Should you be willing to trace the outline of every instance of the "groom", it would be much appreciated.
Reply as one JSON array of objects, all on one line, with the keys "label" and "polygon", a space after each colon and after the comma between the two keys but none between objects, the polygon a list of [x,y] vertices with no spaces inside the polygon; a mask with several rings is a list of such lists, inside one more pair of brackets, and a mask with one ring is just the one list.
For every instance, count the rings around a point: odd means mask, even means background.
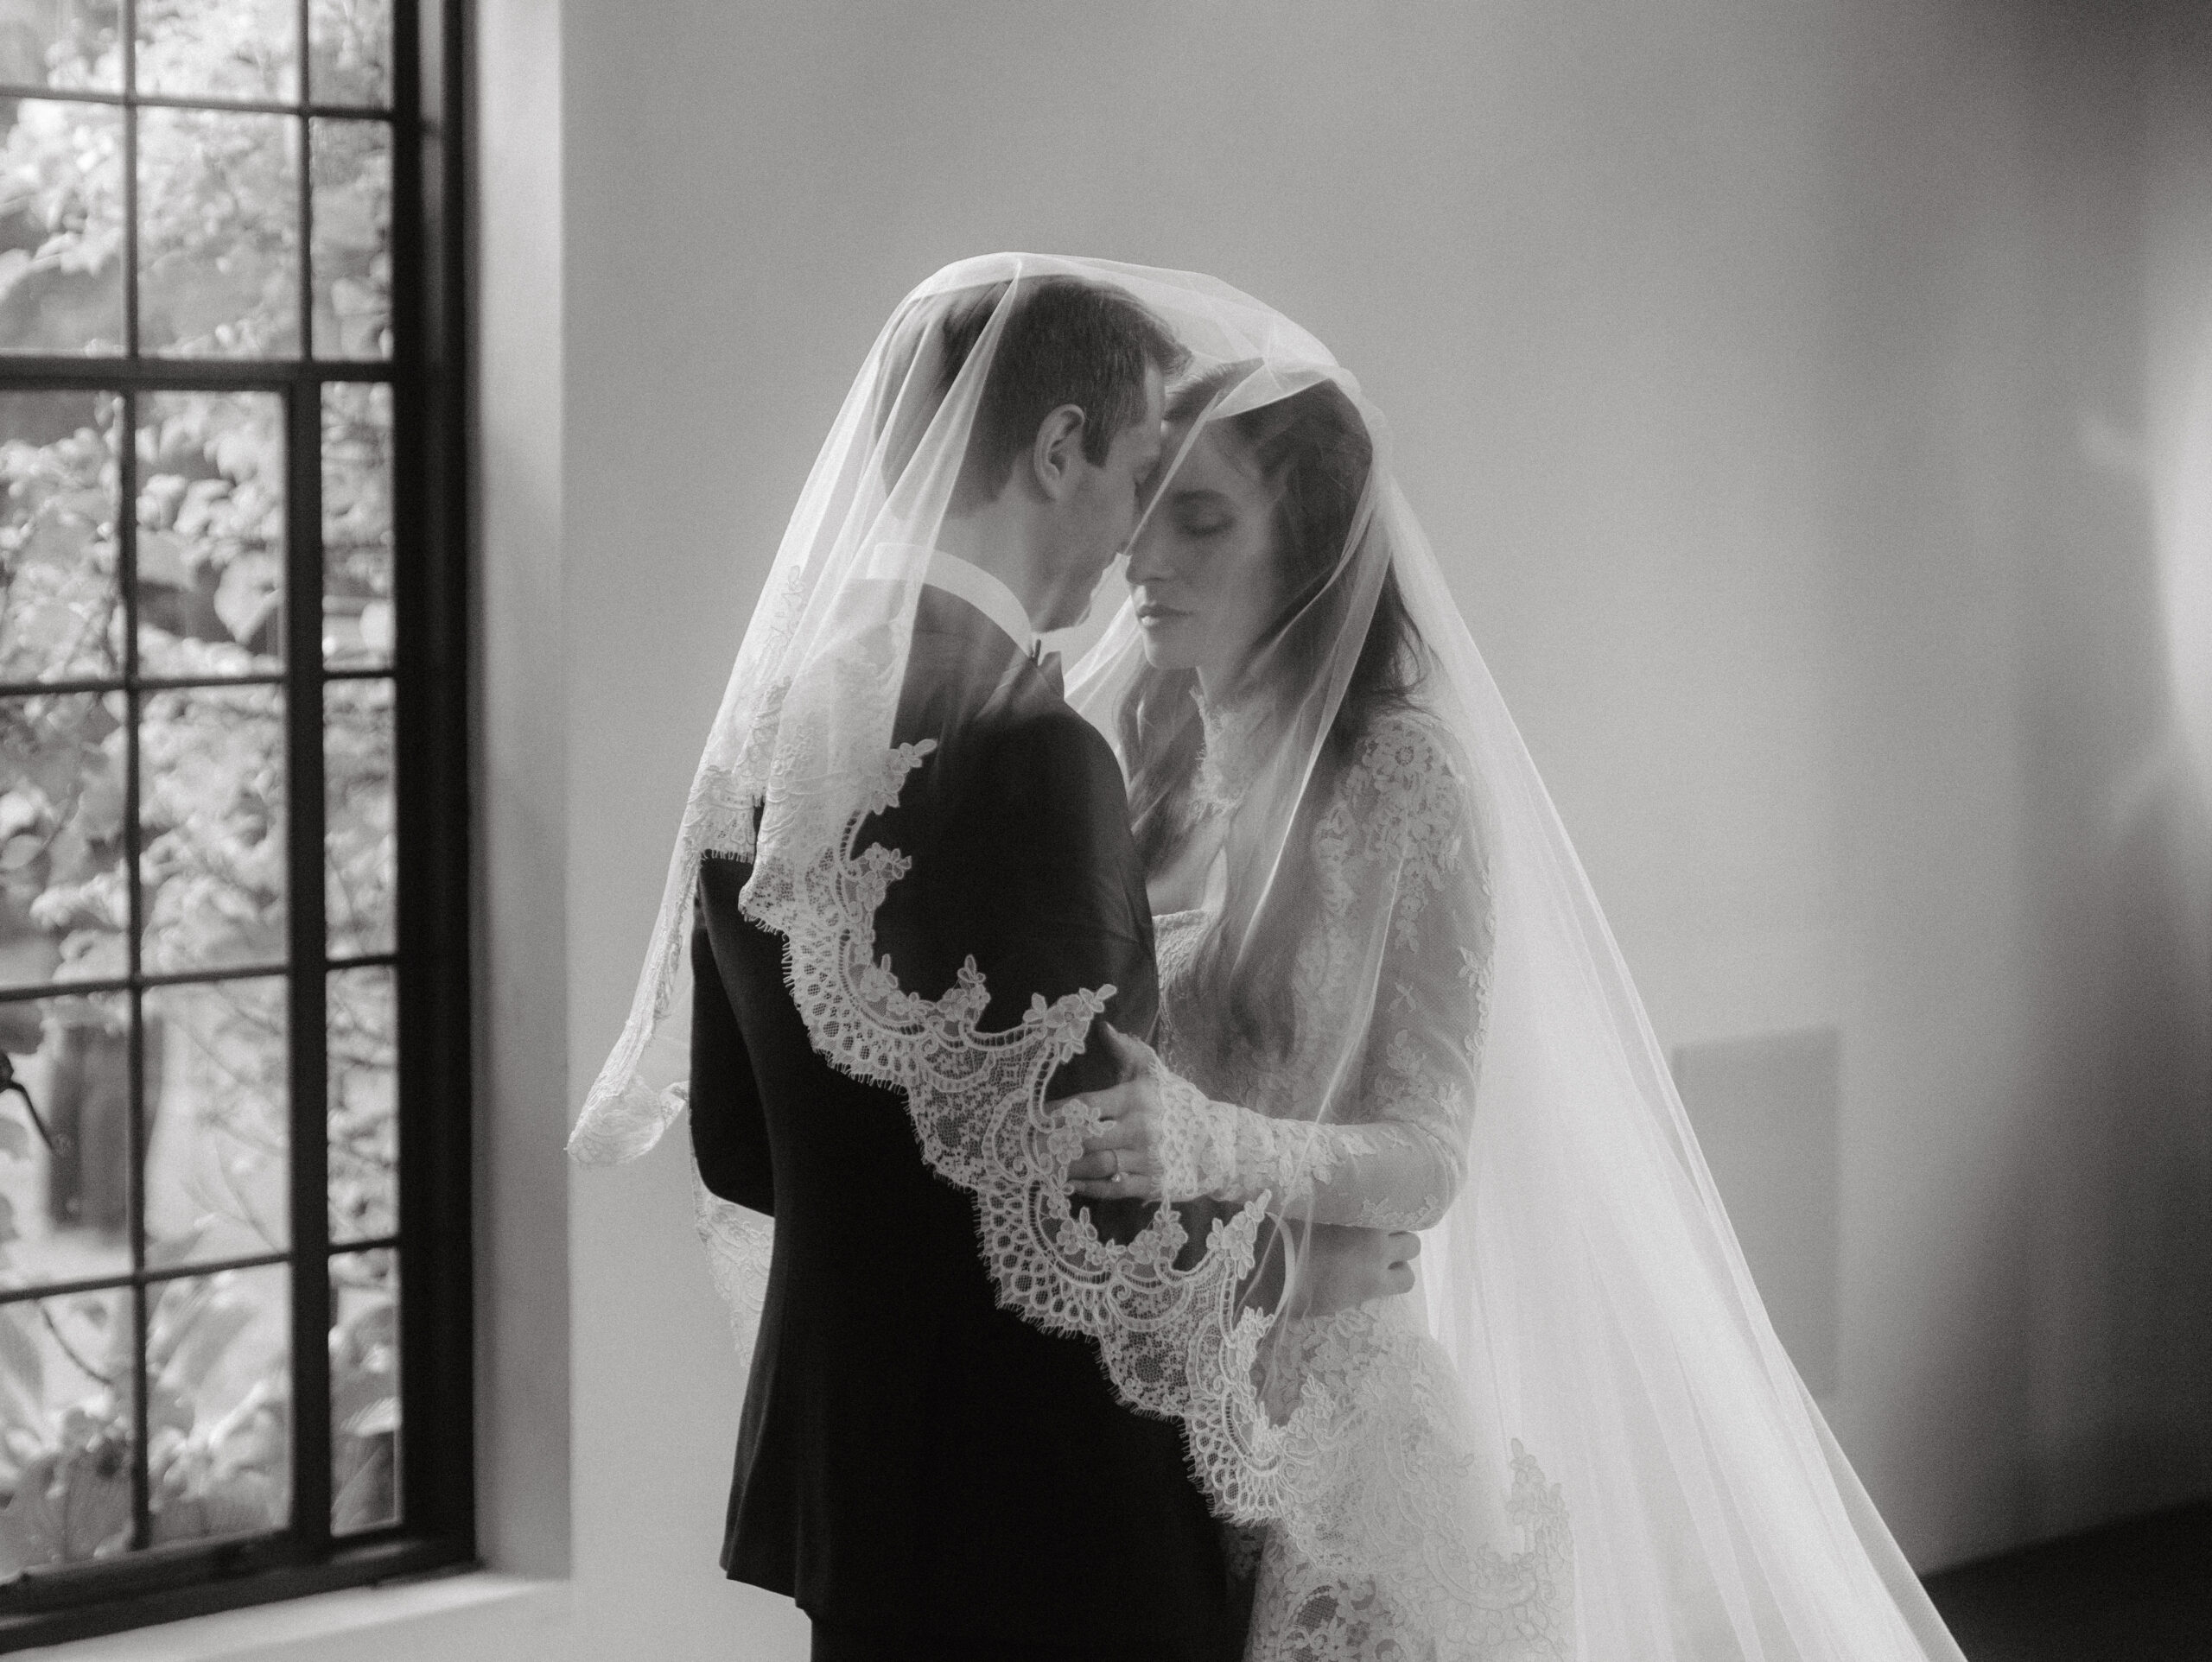
[{"label": "groom", "polygon": [[[928,1171],[899,1094],[842,1076],[816,1054],[785,985],[781,941],[741,914],[747,865],[712,859],[701,865],[690,1099],[695,1151],[709,1189],[776,1219],[774,1254],[742,1418],[722,1564],[730,1576],[792,1595],[813,1621],[817,1662],[938,1657],[1219,1662],[1238,1652],[1217,1529],[1189,1475],[1176,1425],[1122,1408],[1089,1341],[1047,1335],[995,1304],[969,1196]],[[1157,1005],[1149,912],[1114,756],[1031,656],[1035,631],[1072,624],[1133,524],[1140,484],[1161,447],[1165,378],[1181,352],[1154,319],[1120,290],[1055,278],[1024,286],[1004,327],[938,549],[901,550],[923,581],[893,742],[934,739],[938,746],[867,834],[913,859],[877,916],[877,940],[907,989],[937,997],[972,954],[998,999],[982,1024],[1012,1025],[1030,998],[1113,985],[1109,1018],[1124,1031],[1148,1031]],[[940,388],[950,386],[998,295],[946,314]],[[1053,1082],[1054,1094],[1111,1082],[1102,1044],[1091,1044]]]},{"label": "groom", "polygon": [[[1229,1662],[1243,1640],[1217,1526],[1190,1475],[1177,1425],[1122,1407],[1090,1341],[1046,1334],[996,1304],[969,1197],[926,1169],[899,1094],[839,1075],[816,1053],[786,986],[781,941],[741,915],[746,864],[702,861],[696,930],[690,1120],[700,1170],[711,1190],[776,1219],[773,1260],[742,1418],[722,1562],[729,1576],[792,1595],[813,1621],[816,1661]],[[922,586],[893,742],[936,741],[895,805],[863,832],[912,860],[877,915],[877,942],[907,990],[938,997],[972,955],[995,995],[984,1027],[1014,1025],[1030,999],[1112,985],[1106,1018],[1124,1033],[1149,1034],[1158,1002],[1150,915],[1118,767],[1104,739],[1062,701],[1056,667],[1034,658],[1035,632],[1077,622],[1103,571],[1131,534],[1141,483],[1161,453],[1165,381],[1183,354],[1160,323],[1121,289],[1058,277],[980,295],[942,319],[940,397],[998,304],[1010,304],[938,549],[878,550],[877,561],[906,561]],[[1054,1096],[1114,1082],[1109,1047],[1096,1037],[1052,1082]]]}]

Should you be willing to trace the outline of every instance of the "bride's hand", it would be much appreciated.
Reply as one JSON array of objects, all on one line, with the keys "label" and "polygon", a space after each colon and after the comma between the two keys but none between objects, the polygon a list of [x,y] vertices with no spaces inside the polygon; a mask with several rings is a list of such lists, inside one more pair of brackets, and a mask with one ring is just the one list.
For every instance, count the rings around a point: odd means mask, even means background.
[{"label": "bride's hand", "polygon": [[1299,1259],[1284,1305],[1287,1315],[1316,1317],[1342,1312],[1372,1300],[1406,1294],[1415,1285],[1413,1261],[1420,1254],[1420,1236],[1412,1233],[1350,1226],[1303,1225]]},{"label": "bride's hand", "polygon": [[1096,1116],[1097,1129],[1084,1139],[1084,1153],[1067,1167],[1071,1187],[1075,1195],[1093,1199],[1160,1199],[1160,1176],[1167,1167],[1167,1107],[1157,1057],[1150,1047],[1103,1023],[1099,1026],[1109,1052],[1123,1076],[1116,1085],[1065,1098],[1065,1106],[1079,1113],[1086,1111]]}]

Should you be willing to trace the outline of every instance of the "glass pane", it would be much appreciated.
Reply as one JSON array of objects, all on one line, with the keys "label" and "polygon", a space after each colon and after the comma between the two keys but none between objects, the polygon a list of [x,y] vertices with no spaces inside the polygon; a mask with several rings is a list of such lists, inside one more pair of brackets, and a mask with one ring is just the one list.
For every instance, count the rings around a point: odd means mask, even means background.
[{"label": "glass pane", "polygon": [[40,986],[53,982],[120,978],[127,970],[128,897],[123,843],[126,759],[121,695],[60,695],[0,699],[0,986]]},{"label": "glass pane", "polygon": [[290,117],[148,107],[139,115],[140,341],[142,351],[175,355],[259,358],[294,356],[299,342],[298,127]]},{"label": "glass pane", "polygon": [[0,1306],[0,1581],[11,1581],[28,1570],[106,1557],[127,1548],[132,1523],[133,1343],[130,1293],[121,1288]]},{"label": "glass pane", "polygon": [[390,357],[391,129],[382,122],[318,119],[310,123],[314,354],[323,358],[379,359]]},{"label": "glass pane", "polygon": [[399,1521],[398,1444],[400,1428],[397,1253],[386,1249],[334,1256],[330,1263],[333,1324],[330,1348],[332,1444],[332,1532],[341,1536]]},{"label": "glass pane", "polygon": [[387,105],[391,102],[390,0],[309,0],[309,98],[312,102],[332,105]]},{"label": "glass pane", "polygon": [[119,676],[121,620],[115,532],[121,401],[111,393],[0,392],[0,683]]},{"label": "glass pane", "polygon": [[137,0],[137,73],[138,92],[193,97],[213,97],[256,101],[289,101],[296,98],[298,67],[296,0]]},{"label": "glass pane", "polygon": [[338,957],[394,950],[395,831],[392,783],[393,688],[386,680],[333,682],[325,688],[326,909],[329,955]]},{"label": "glass pane", "polygon": [[123,213],[123,115],[116,106],[29,99],[11,105],[0,100],[0,352],[119,353],[124,347]]},{"label": "glass pane", "polygon": [[390,664],[393,640],[391,498],[391,389],[386,384],[351,383],[327,384],[322,390],[321,451],[324,581],[323,648],[326,663],[332,668],[381,668]]},{"label": "glass pane", "polygon": [[118,0],[41,0],[35,4],[16,3],[0,10],[0,82],[12,86],[41,86],[61,89],[88,88],[110,92],[122,91]]},{"label": "glass pane", "polygon": [[122,993],[0,1003],[0,1044],[15,1064],[16,1081],[31,1100],[13,1092],[0,1099],[0,1287],[25,1288],[102,1278],[128,1273],[129,1069],[128,1000]]},{"label": "glass pane", "polygon": [[141,728],[142,893],[146,923],[142,961],[152,971],[175,971],[245,964],[277,964],[285,961],[285,854],[283,816],[283,726],[282,695],[272,687],[162,691],[145,697]]},{"label": "glass pane", "polygon": [[281,1265],[158,1284],[148,1334],[149,1494],[156,1544],[271,1531],[283,1527],[290,1516],[289,1270]]},{"label": "glass pane", "polygon": [[141,403],[137,448],[140,483],[137,509],[140,674],[149,677],[219,677],[276,669],[283,658],[285,453],[282,399],[276,393],[148,393]]},{"label": "glass pane", "polygon": [[397,1232],[397,1155],[396,993],[392,969],[377,966],[333,972],[327,978],[328,1168],[328,1215],[331,1240],[344,1241],[388,1237]]},{"label": "glass pane", "polygon": [[280,1251],[288,1244],[287,984],[280,976],[152,988],[144,995],[145,1216],[147,1263],[157,1268]]}]

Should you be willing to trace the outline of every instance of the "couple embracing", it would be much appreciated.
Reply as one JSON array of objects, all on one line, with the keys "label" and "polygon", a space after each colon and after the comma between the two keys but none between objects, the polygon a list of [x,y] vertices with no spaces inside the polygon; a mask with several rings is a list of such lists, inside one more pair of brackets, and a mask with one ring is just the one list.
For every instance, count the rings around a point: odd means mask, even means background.
[{"label": "couple embracing", "polygon": [[[640,1153],[689,1101],[705,1234],[753,1346],[722,1561],[730,1576],[793,1595],[813,1621],[815,1657],[1535,1662],[1540,1659],[1865,1662],[1958,1656],[1772,1335],[1603,917],[1409,509],[1390,478],[1381,420],[1320,343],[1265,305],[1205,277],[1097,262],[1004,255],[948,267],[901,303],[852,387],[787,530],[696,777],[637,1000],[571,1143],[588,1159]],[[1108,565],[1126,552],[1128,600],[1065,687],[1037,635],[1080,621]]]}]

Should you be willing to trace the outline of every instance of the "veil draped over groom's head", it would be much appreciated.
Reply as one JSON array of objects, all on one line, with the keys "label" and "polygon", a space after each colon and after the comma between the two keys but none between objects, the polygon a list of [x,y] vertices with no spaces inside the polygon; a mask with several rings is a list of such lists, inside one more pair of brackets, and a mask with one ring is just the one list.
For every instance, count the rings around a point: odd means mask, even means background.
[{"label": "veil draped over groom's head", "polygon": [[[1043,999],[1011,1030],[978,1027],[988,988],[901,988],[872,952],[874,910],[904,872],[893,850],[855,848],[854,834],[929,758],[891,740],[925,553],[1001,484],[1045,398],[1082,406],[1086,443],[1110,441],[1132,365],[1174,364],[1178,411],[1162,474],[1214,423],[1272,432],[1301,394],[1341,430],[1332,547],[1308,550],[1251,672],[1255,766],[1232,782],[1225,900],[1207,951],[1227,992],[1258,987],[1306,910],[1338,905],[1354,947],[1327,1018],[1270,1038],[1301,1074],[1308,1120],[1357,1116],[1370,1037],[1395,993],[1381,977],[1392,913],[1376,895],[1320,893],[1300,859],[1342,748],[1348,699],[1399,698],[1443,733],[1478,808],[1479,856],[1463,862],[1492,927],[1483,1032],[1465,1178],[1423,1251],[1419,1294],[1502,1478],[1516,1443],[1539,1461],[1573,1525],[1573,1637],[1531,1635],[1526,1656],[1687,1662],[1910,1662],[1957,1655],[1782,1349],[1758,1299],[1637,995],[1580,865],[1392,470],[1380,416],[1317,339],[1272,308],[1208,277],[1109,263],[1008,253],[948,266],[900,302],[854,380],[777,549],[695,776],[627,1025],[588,1097],[570,1146],[584,1160],[625,1160],[649,1149],[684,1104],[685,937],[702,858],[747,860],[747,916],[786,939],[793,992],[817,1050],[842,1070],[900,1092],[926,1161],[975,1199],[982,1253],[1003,1304],[1046,1329],[1087,1336],[1128,1403],[1179,1420],[1208,1495],[1223,1515],[1281,1525],[1326,1551],[1328,1471],[1357,1402],[1262,1400],[1275,1318],[1246,1299],[1262,1207],[1243,1208],[1190,1242],[1168,1208],[1134,1240],[1107,1240],[1070,1205],[1061,1174],[1083,1134],[1044,1099],[1050,1071],[1083,1042],[1096,1002]],[[1137,626],[1125,610],[1070,682],[1070,701],[1112,739],[1132,772],[1144,670]],[[1064,370],[1032,378],[1046,339],[1071,341],[1096,390],[1068,400]],[[1511,1559],[1529,1515],[1501,1505],[1495,1557]],[[1369,650],[1380,629],[1404,650],[1379,671]],[[1261,1027],[1275,1005],[1263,994],[1245,1003]],[[1432,456],[1478,466],[1430,435]]]},{"label": "veil draped over groom's head", "polygon": [[683,1105],[688,996],[683,946],[698,858],[709,850],[752,854],[756,808],[765,806],[759,834],[775,840],[785,807],[802,802],[813,782],[803,766],[772,802],[770,783],[779,743],[794,765],[783,701],[805,669],[846,673],[840,698],[812,705],[808,739],[850,759],[886,747],[921,574],[899,552],[941,548],[948,527],[997,488],[1050,401],[1081,404],[1086,453],[1108,442],[1138,401],[1146,365],[1183,370],[1263,359],[1271,345],[1315,367],[1331,364],[1321,345],[1262,304],[1205,276],[1052,257],[1003,254],[962,262],[941,270],[903,300],[879,334],[820,450],[766,578],[696,769],[654,932],[626,1029],[594,1083],[570,1145],[585,1160],[626,1159],[652,1145]]}]

